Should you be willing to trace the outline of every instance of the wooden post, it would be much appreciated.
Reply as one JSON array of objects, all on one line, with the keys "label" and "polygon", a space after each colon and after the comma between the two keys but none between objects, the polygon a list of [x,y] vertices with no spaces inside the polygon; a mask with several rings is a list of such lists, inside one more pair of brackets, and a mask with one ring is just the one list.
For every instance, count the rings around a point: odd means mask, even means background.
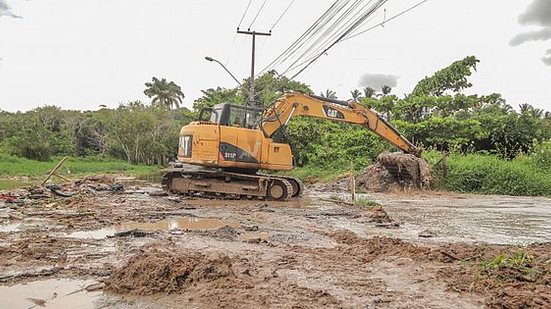
[{"label": "wooden post", "polygon": [[355,177],[353,173],[350,174],[351,195],[351,199],[352,203],[355,203],[356,201],[356,184]]},{"label": "wooden post", "polygon": [[[45,180],[41,183],[41,186],[44,186],[49,179],[54,175],[55,175],[56,172],[63,164],[68,158],[66,155],[55,167],[55,168],[51,170],[48,174],[48,175]],[[56,176],[60,177],[57,175],[56,175]]]},{"label": "wooden post", "polygon": [[448,154],[449,153],[445,152],[441,162],[442,164],[442,172],[443,178],[447,178],[447,158]]}]

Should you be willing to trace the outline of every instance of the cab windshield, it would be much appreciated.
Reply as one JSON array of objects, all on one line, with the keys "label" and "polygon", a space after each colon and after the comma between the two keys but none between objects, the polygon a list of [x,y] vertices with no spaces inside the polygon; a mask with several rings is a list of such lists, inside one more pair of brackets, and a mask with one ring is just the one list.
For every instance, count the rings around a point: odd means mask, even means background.
[{"label": "cab windshield", "polygon": [[224,104],[220,106],[215,106],[212,110],[210,118],[210,122],[222,125],[228,126],[241,127],[246,128],[253,129],[257,127],[261,119],[263,111],[262,109],[249,107],[231,105],[229,104]]}]

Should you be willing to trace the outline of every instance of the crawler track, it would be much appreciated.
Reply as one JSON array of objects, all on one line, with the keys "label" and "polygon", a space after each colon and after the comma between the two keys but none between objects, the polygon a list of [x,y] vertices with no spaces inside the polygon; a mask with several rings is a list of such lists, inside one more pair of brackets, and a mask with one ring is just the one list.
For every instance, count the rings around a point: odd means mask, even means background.
[{"label": "crawler track", "polygon": [[293,177],[281,176],[276,176],[264,174],[246,174],[222,171],[223,170],[198,169],[196,168],[190,169],[185,168],[173,168],[167,171],[163,177],[162,184],[164,189],[174,193],[195,196],[201,196],[225,199],[252,199],[287,200],[291,198],[300,196],[303,191],[303,185],[299,180]]}]

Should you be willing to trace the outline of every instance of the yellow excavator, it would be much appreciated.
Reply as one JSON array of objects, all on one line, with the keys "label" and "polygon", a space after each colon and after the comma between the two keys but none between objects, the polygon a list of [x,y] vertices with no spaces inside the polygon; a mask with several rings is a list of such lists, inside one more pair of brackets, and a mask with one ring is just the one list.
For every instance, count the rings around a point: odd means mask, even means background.
[{"label": "yellow excavator", "polygon": [[[298,116],[312,117],[362,125],[405,153],[420,157],[420,151],[377,113],[357,103],[336,100],[294,92],[283,94],[273,105],[265,109],[248,106],[239,106],[226,103],[216,105],[211,109],[202,110],[199,119],[209,111],[210,119],[193,122],[181,128],[178,152],[178,162],[164,174],[162,183],[164,188],[175,193],[226,198],[258,198],[276,200],[284,200],[302,195],[303,187],[298,179],[285,176],[258,173],[259,170],[276,171],[287,171],[293,169],[293,156],[290,145],[285,142],[285,129],[291,119]],[[398,167],[386,164],[388,170],[397,175]]]}]

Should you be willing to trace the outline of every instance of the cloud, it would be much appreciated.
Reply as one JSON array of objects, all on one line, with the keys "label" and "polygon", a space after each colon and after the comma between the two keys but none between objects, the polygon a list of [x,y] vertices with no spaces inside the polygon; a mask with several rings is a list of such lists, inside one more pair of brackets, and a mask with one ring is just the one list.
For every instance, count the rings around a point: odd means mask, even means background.
[{"label": "cloud", "polygon": [[525,25],[532,25],[551,26],[551,1],[547,0],[534,0],[533,4],[530,4],[524,13],[519,16],[519,23]]},{"label": "cloud", "polygon": [[359,82],[359,87],[370,87],[374,89],[379,90],[384,85],[392,87],[396,87],[398,83],[399,76],[383,74],[379,74],[365,73],[360,77]]},{"label": "cloud", "polygon": [[537,31],[533,31],[521,33],[517,35],[510,41],[510,45],[513,46],[517,46],[529,41],[545,41],[551,39],[551,27],[547,28],[545,28]]},{"label": "cloud", "polygon": [[545,56],[542,58],[542,62],[547,65],[550,66],[551,66],[551,49],[550,49],[548,51],[547,49]]},{"label": "cloud", "polygon": [[16,18],[22,18],[12,13],[9,6],[5,0],[0,0],[0,17],[5,16]]},{"label": "cloud", "polygon": [[[551,39],[551,0],[533,0],[533,1],[521,15],[520,13],[518,20],[521,25],[538,25],[543,27],[542,29],[538,30],[521,33],[512,38],[510,42],[510,46],[517,46],[530,41],[546,41]],[[551,66],[551,49],[548,49],[541,61],[545,64]]]}]

